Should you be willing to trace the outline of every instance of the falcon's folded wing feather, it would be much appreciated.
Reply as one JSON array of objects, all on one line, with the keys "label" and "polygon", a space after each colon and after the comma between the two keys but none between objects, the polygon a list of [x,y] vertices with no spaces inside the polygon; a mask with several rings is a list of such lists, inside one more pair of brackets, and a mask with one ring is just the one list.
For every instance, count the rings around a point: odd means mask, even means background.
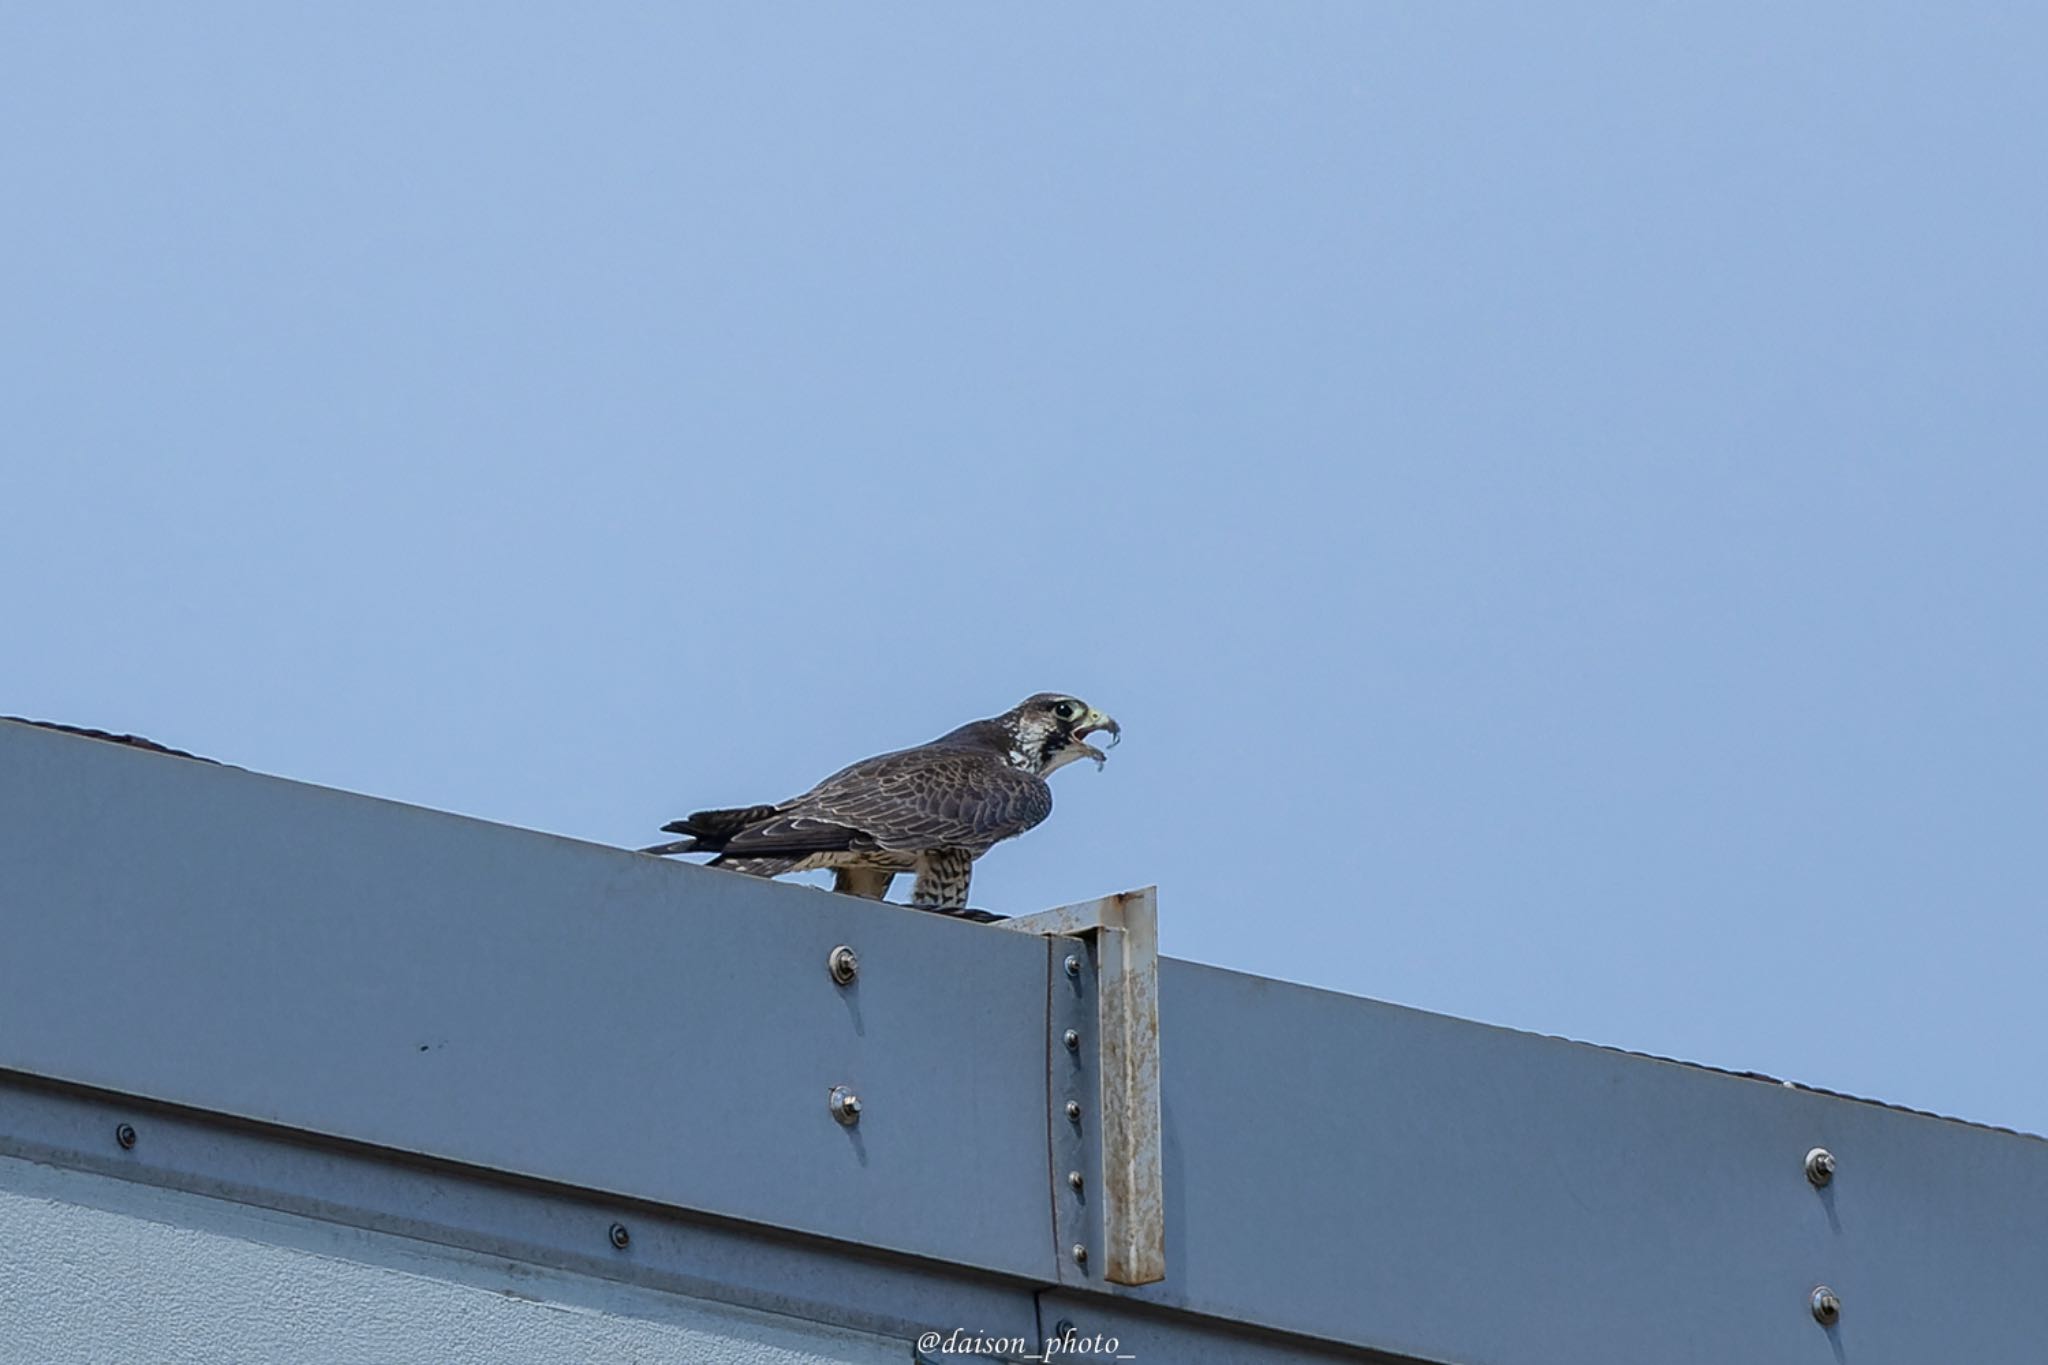
[{"label": "falcon's folded wing feather", "polygon": [[790,804],[788,815],[801,814],[858,830],[882,850],[955,847],[981,850],[1031,828],[1049,816],[1053,801],[1048,783],[991,753],[930,747],[887,756],[845,771]]},{"label": "falcon's folded wing feather", "polygon": [[790,814],[776,817],[738,832],[726,839],[720,847],[721,857],[766,855],[784,857],[875,847],[874,841],[858,829],[828,820],[804,815]]}]

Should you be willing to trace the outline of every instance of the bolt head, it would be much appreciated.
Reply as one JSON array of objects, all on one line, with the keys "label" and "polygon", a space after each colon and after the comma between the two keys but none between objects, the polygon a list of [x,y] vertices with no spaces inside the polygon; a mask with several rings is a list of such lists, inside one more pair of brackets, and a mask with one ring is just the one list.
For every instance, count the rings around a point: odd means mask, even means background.
[{"label": "bolt head", "polygon": [[610,1242],[616,1249],[623,1250],[627,1249],[631,1242],[630,1232],[623,1223],[615,1222],[610,1225],[608,1234]]},{"label": "bolt head", "polygon": [[857,953],[849,945],[838,945],[832,949],[828,957],[828,970],[833,980],[841,986],[851,984],[856,978],[859,966]]},{"label": "bolt head", "polygon": [[1839,1320],[1842,1304],[1838,1295],[1828,1286],[1823,1285],[1815,1287],[1810,1296],[1810,1309],[1815,1320],[1825,1327],[1831,1327]]},{"label": "bolt head", "polygon": [[132,1150],[137,1142],[137,1133],[133,1126],[124,1122],[117,1125],[115,1133],[117,1143],[123,1150]]},{"label": "bolt head", "polygon": [[1078,1243],[1071,1248],[1072,1257],[1077,1264],[1085,1265],[1088,1259],[1088,1250],[1086,1246]]},{"label": "bolt head", "polygon": [[1833,1178],[1836,1168],[1836,1159],[1830,1151],[1821,1147],[1815,1147],[1808,1152],[1804,1160],[1805,1177],[1817,1188],[1825,1187]]},{"label": "bolt head", "polygon": [[835,1086],[830,1093],[828,1105],[833,1116],[841,1125],[852,1126],[858,1123],[862,1108],[860,1098],[846,1086]]},{"label": "bolt head", "polygon": [[1066,973],[1071,979],[1079,976],[1081,965],[1079,957],[1075,955],[1066,955],[1063,965]]},{"label": "bolt head", "polygon": [[1081,1172],[1077,1170],[1068,1172],[1067,1180],[1071,1188],[1078,1193],[1084,1189],[1084,1178]]},{"label": "bolt head", "polygon": [[1078,1051],[1080,1044],[1080,1037],[1077,1031],[1070,1029],[1065,1031],[1063,1040],[1067,1049],[1071,1051]]},{"label": "bolt head", "polygon": [[1080,1120],[1082,1112],[1081,1106],[1078,1101],[1071,1100],[1066,1103],[1065,1110],[1067,1117],[1071,1120],[1076,1122]]}]

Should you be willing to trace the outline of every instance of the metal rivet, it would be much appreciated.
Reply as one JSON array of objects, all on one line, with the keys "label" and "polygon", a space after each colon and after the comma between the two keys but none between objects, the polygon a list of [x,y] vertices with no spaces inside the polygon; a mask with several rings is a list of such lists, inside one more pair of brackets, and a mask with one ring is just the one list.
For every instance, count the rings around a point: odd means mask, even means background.
[{"label": "metal rivet", "polygon": [[1081,966],[1080,959],[1074,955],[1067,955],[1064,960],[1064,969],[1069,978],[1078,977]]},{"label": "metal rivet", "polygon": [[1083,1191],[1084,1185],[1084,1178],[1081,1172],[1077,1170],[1068,1173],[1067,1180],[1071,1188],[1077,1192]]},{"label": "metal rivet", "polygon": [[610,1226],[608,1235],[610,1242],[616,1249],[623,1250],[627,1249],[631,1242],[630,1232],[623,1223],[615,1222]]},{"label": "metal rivet", "polygon": [[1071,1100],[1066,1103],[1065,1110],[1067,1117],[1071,1120],[1076,1122],[1080,1120],[1082,1112],[1081,1106],[1078,1101]]},{"label": "metal rivet", "polygon": [[1086,1246],[1081,1244],[1076,1244],[1072,1247],[1071,1254],[1076,1263],[1085,1265],[1088,1259],[1088,1250]]},{"label": "metal rivet", "polygon": [[1073,1320],[1064,1318],[1057,1321],[1054,1326],[1053,1340],[1065,1343],[1070,1341],[1075,1336],[1077,1328]]},{"label": "metal rivet", "polygon": [[117,1125],[115,1132],[117,1144],[124,1150],[134,1149],[137,1141],[137,1133],[133,1126],[124,1122]]},{"label": "metal rivet", "polygon": [[1832,1289],[1825,1285],[1820,1285],[1813,1290],[1810,1297],[1810,1309],[1815,1320],[1825,1327],[1833,1326],[1839,1319],[1842,1305],[1839,1296]]},{"label": "metal rivet", "polygon": [[1836,1160],[1831,1152],[1821,1147],[1814,1147],[1804,1157],[1804,1169],[1806,1177],[1816,1188],[1824,1187],[1829,1184],[1835,1174]]},{"label": "metal rivet", "polygon": [[846,1086],[834,1086],[830,1093],[828,1104],[833,1117],[842,1125],[851,1126],[859,1122],[862,1106],[859,1097]]},{"label": "metal rivet", "polygon": [[828,957],[828,970],[833,980],[842,987],[852,983],[857,976],[859,963],[856,951],[847,945],[838,945],[832,949]]},{"label": "metal rivet", "polygon": [[1063,1041],[1068,1050],[1077,1051],[1080,1044],[1080,1036],[1077,1031],[1069,1029],[1065,1032]]}]

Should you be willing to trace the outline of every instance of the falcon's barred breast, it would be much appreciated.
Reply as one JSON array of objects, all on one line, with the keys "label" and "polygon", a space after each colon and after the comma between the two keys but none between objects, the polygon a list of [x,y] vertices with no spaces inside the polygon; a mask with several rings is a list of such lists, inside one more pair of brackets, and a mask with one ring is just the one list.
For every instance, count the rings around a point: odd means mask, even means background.
[{"label": "falcon's barred breast", "polygon": [[776,804],[700,811],[662,828],[691,837],[641,850],[653,854],[714,852],[711,866],[765,877],[828,868],[835,870],[835,891],[881,899],[898,872],[915,871],[914,906],[955,911],[966,906],[973,862],[995,844],[1039,825],[1051,812],[1052,796],[1045,775],[1081,757],[1104,761],[1104,752],[1085,742],[1087,735],[1106,731],[1116,743],[1121,729],[1113,718],[1072,696],[1040,692],[997,717],[968,723],[927,744],[867,758],[836,773],[801,795]]}]

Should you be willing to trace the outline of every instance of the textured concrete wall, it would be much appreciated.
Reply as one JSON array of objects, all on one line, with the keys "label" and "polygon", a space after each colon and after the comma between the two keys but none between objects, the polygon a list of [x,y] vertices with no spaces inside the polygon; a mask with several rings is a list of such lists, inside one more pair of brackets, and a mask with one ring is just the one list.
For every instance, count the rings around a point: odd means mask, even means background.
[{"label": "textured concrete wall", "polygon": [[903,1365],[909,1345],[803,1322],[481,1257],[433,1245],[0,1157],[0,1361],[66,1365],[76,1362],[476,1362],[481,1365],[561,1365],[561,1361],[686,1362],[696,1365]]}]

